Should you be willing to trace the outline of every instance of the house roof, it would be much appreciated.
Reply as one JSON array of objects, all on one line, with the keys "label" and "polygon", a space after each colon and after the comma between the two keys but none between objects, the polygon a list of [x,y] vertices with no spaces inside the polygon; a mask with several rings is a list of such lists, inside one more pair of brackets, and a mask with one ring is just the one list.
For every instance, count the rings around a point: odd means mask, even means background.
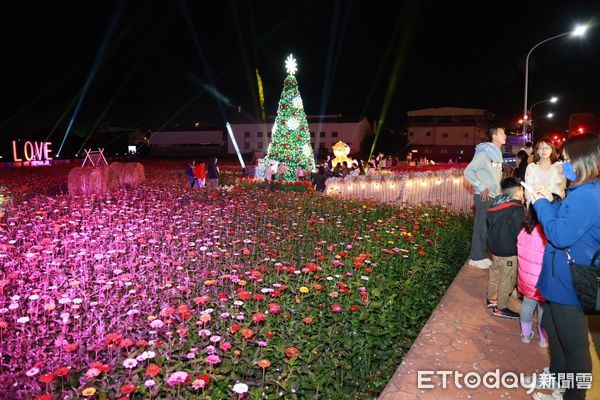
[{"label": "house roof", "polygon": [[485,109],[469,108],[447,107],[441,107],[437,108],[429,108],[411,111],[406,112],[408,116],[473,116],[477,115],[494,116],[491,112]]}]

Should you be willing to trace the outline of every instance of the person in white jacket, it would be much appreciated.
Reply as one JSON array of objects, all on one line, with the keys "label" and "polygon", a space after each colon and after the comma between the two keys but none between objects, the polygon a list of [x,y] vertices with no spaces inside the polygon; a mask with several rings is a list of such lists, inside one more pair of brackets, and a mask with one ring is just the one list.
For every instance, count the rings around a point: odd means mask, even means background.
[{"label": "person in white jacket", "polygon": [[[557,194],[563,199],[565,195],[566,180],[562,170],[562,165],[558,160],[558,156],[555,148],[551,140],[544,138],[537,142],[534,149],[534,162],[528,165],[525,174],[525,182],[536,190],[543,188],[547,189],[551,193]],[[531,203],[531,194],[526,190],[526,198],[528,203]]]}]

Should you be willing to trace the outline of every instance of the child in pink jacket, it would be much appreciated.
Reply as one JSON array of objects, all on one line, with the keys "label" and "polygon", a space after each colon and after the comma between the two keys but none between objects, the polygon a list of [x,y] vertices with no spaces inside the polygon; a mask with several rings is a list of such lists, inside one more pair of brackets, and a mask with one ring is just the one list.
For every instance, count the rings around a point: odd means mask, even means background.
[{"label": "child in pink jacket", "polygon": [[520,313],[521,339],[523,343],[529,344],[534,336],[532,327],[533,321],[533,316],[536,306],[538,310],[538,346],[545,348],[548,346],[546,333],[541,326],[543,311],[542,305],[545,301],[536,286],[541,269],[544,252],[547,242],[542,226],[539,223],[534,209],[530,205],[523,224],[523,228],[519,234],[517,239],[518,259],[518,290],[524,296]]}]

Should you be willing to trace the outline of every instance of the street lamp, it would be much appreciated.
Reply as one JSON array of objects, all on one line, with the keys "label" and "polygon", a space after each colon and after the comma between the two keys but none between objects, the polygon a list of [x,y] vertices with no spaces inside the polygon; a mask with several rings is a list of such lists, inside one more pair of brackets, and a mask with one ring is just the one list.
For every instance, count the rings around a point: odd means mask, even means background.
[{"label": "street lamp", "polygon": [[[526,121],[528,120],[527,108],[528,86],[528,68],[529,58],[531,54],[536,48],[545,43],[550,41],[570,34],[575,37],[582,36],[584,35],[587,29],[587,25],[579,25],[572,30],[546,39],[538,43],[531,48],[528,53],[526,58],[525,69],[525,82],[524,99],[524,103],[523,114]],[[523,135],[526,135],[526,130],[527,124],[523,124]]]},{"label": "street lamp", "polygon": [[536,105],[541,104],[546,102],[555,103],[558,101],[558,97],[554,96],[549,99],[545,99],[537,102],[532,105],[529,109],[527,115],[531,118],[533,109]]}]

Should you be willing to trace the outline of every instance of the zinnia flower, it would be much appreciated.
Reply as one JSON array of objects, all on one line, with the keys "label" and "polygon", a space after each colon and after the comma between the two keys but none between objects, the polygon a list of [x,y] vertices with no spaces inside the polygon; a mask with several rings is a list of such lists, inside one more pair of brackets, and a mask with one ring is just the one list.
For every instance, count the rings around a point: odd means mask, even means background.
[{"label": "zinnia flower", "polygon": [[152,363],[147,367],[146,371],[146,375],[152,377],[153,377],[157,375],[160,373],[160,367],[156,364]]},{"label": "zinnia flower", "polygon": [[82,391],[82,395],[86,397],[91,396],[93,396],[96,392],[96,388],[92,387],[87,387],[89,388],[86,388]]},{"label": "zinnia flower", "polygon": [[133,384],[129,383],[121,387],[121,393],[125,395],[135,392],[137,388],[137,386]]},{"label": "zinnia flower", "polygon": [[272,363],[268,360],[261,360],[257,362],[257,365],[263,369],[264,369],[268,368],[271,364]]},{"label": "zinnia flower", "polygon": [[32,368],[26,372],[26,374],[28,377],[32,377],[36,375],[40,372],[38,368],[34,367]]},{"label": "zinnia flower", "polygon": [[138,363],[135,359],[129,358],[125,360],[124,359],[123,365],[125,368],[130,369],[134,368],[136,367]]},{"label": "zinnia flower", "polygon": [[309,289],[307,287],[303,286],[299,289],[300,292],[305,294],[309,292]]},{"label": "zinnia flower", "polygon": [[217,364],[221,362],[221,360],[219,356],[215,355],[209,355],[206,359],[205,361],[209,364]]},{"label": "zinnia flower", "polygon": [[232,389],[235,393],[242,394],[246,393],[248,390],[248,385],[241,383],[236,383],[233,387]]},{"label": "zinnia flower", "polygon": [[164,322],[158,319],[151,321],[150,326],[154,329],[159,329],[163,327],[164,326]]},{"label": "zinnia flower", "polygon": [[167,384],[170,386],[174,386],[181,383],[186,383],[190,381],[190,377],[189,376],[186,372],[182,371],[178,371],[173,373],[168,377]]}]

